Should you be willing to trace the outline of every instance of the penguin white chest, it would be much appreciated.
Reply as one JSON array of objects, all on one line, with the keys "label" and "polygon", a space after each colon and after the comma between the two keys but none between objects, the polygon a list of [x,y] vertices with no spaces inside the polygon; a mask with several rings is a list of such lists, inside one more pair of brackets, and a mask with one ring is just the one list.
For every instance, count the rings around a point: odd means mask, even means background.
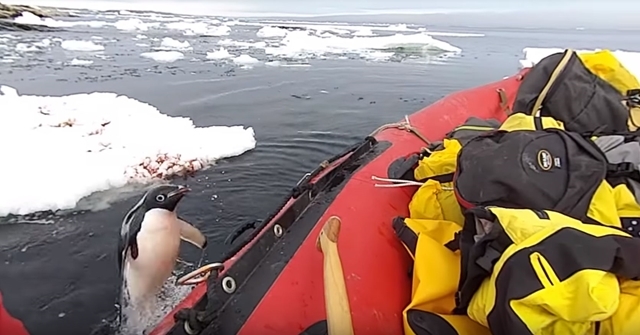
[{"label": "penguin white chest", "polygon": [[176,214],[170,211],[159,209],[152,209],[146,213],[140,230],[137,236],[138,256],[134,261],[128,253],[125,274],[127,281],[127,286],[131,300],[134,305],[154,297],[160,290],[164,283],[171,275],[179,254],[180,242],[180,227]]}]

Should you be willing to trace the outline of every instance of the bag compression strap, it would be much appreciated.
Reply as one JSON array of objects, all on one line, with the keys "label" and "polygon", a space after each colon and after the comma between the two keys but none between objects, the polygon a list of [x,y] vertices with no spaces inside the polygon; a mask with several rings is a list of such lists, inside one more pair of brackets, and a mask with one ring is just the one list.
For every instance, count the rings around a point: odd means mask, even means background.
[{"label": "bag compression strap", "polygon": [[607,178],[618,178],[622,177],[625,178],[630,178],[640,182],[640,172],[637,167],[633,164],[629,162],[623,162],[615,164],[609,163],[607,166]]},{"label": "bag compression strap", "polygon": [[440,183],[443,183],[452,182],[454,178],[455,173],[451,172],[453,173],[442,174],[440,175],[436,175],[418,180],[418,182],[425,182],[429,180],[434,180]]},{"label": "bag compression strap", "polygon": [[548,81],[539,95],[535,102],[531,111],[531,115],[538,116],[544,99],[545,99],[551,87],[567,65],[571,57],[574,53],[574,51],[570,49],[566,49],[563,57],[555,68],[550,76]]},{"label": "bag compression strap", "polygon": [[397,217],[393,220],[392,225],[397,237],[399,238],[414,259],[418,240],[418,235],[407,226],[404,221],[404,217]]}]

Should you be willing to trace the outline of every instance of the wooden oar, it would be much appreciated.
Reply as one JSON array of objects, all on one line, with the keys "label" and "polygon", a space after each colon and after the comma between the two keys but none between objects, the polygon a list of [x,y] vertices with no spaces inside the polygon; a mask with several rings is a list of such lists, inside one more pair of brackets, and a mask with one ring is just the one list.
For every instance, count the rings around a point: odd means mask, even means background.
[{"label": "wooden oar", "polygon": [[328,335],[353,335],[354,333],[349,303],[344,276],[337,243],[340,230],[341,222],[340,218],[336,216],[332,216],[326,222],[319,236],[317,243],[317,247],[324,254],[323,270],[324,284],[325,304],[327,320]]}]

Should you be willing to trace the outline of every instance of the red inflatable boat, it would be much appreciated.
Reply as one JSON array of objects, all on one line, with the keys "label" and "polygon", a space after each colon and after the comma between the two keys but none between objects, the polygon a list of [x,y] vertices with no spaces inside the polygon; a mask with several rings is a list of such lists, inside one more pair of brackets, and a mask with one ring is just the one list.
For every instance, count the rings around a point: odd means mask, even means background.
[{"label": "red inflatable boat", "polygon": [[200,284],[152,331],[151,335],[179,334],[220,335],[289,335],[326,333],[325,296],[323,274],[323,252],[318,250],[316,243],[325,222],[332,216],[340,217],[341,223],[338,246],[355,335],[403,334],[402,311],[409,302],[411,292],[410,257],[396,236],[391,224],[396,216],[408,216],[408,204],[417,187],[379,188],[371,177],[391,178],[402,171],[404,158],[425,147],[424,140],[440,140],[448,132],[471,116],[504,120],[508,106],[512,104],[525,71],[514,76],[477,88],[454,93],[415,113],[408,118],[409,124],[401,123],[384,126],[362,142],[348,149],[342,154],[322,163],[316,170],[306,175],[292,191],[287,201],[258,227],[247,240],[222,261],[224,267],[204,283]]}]

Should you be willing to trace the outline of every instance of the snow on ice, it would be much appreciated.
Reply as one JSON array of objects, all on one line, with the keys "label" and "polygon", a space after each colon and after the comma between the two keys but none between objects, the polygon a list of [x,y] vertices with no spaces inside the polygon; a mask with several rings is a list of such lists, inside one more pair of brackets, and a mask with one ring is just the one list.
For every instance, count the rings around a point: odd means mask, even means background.
[{"label": "snow on ice", "polygon": [[254,148],[256,143],[253,128],[241,126],[222,126],[196,127],[190,118],[171,117],[162,113],[153,106],[126,96],[97,92],[56,97],[27,95],[20,95],[12,87],[0,86],[0,104],[3,108],[0,117],[0,151],[5,159],[5,164],[0,165],[0,171],[5,177],[5,188],[12,191],[0,193],[0,216],[11,214],[21,215],[47,210],[74,209],[79,200],[95,192],[108,190],[135,183],[147,183],[173,176],[191,173],[204,168],[221,158],[236,156]]}]

